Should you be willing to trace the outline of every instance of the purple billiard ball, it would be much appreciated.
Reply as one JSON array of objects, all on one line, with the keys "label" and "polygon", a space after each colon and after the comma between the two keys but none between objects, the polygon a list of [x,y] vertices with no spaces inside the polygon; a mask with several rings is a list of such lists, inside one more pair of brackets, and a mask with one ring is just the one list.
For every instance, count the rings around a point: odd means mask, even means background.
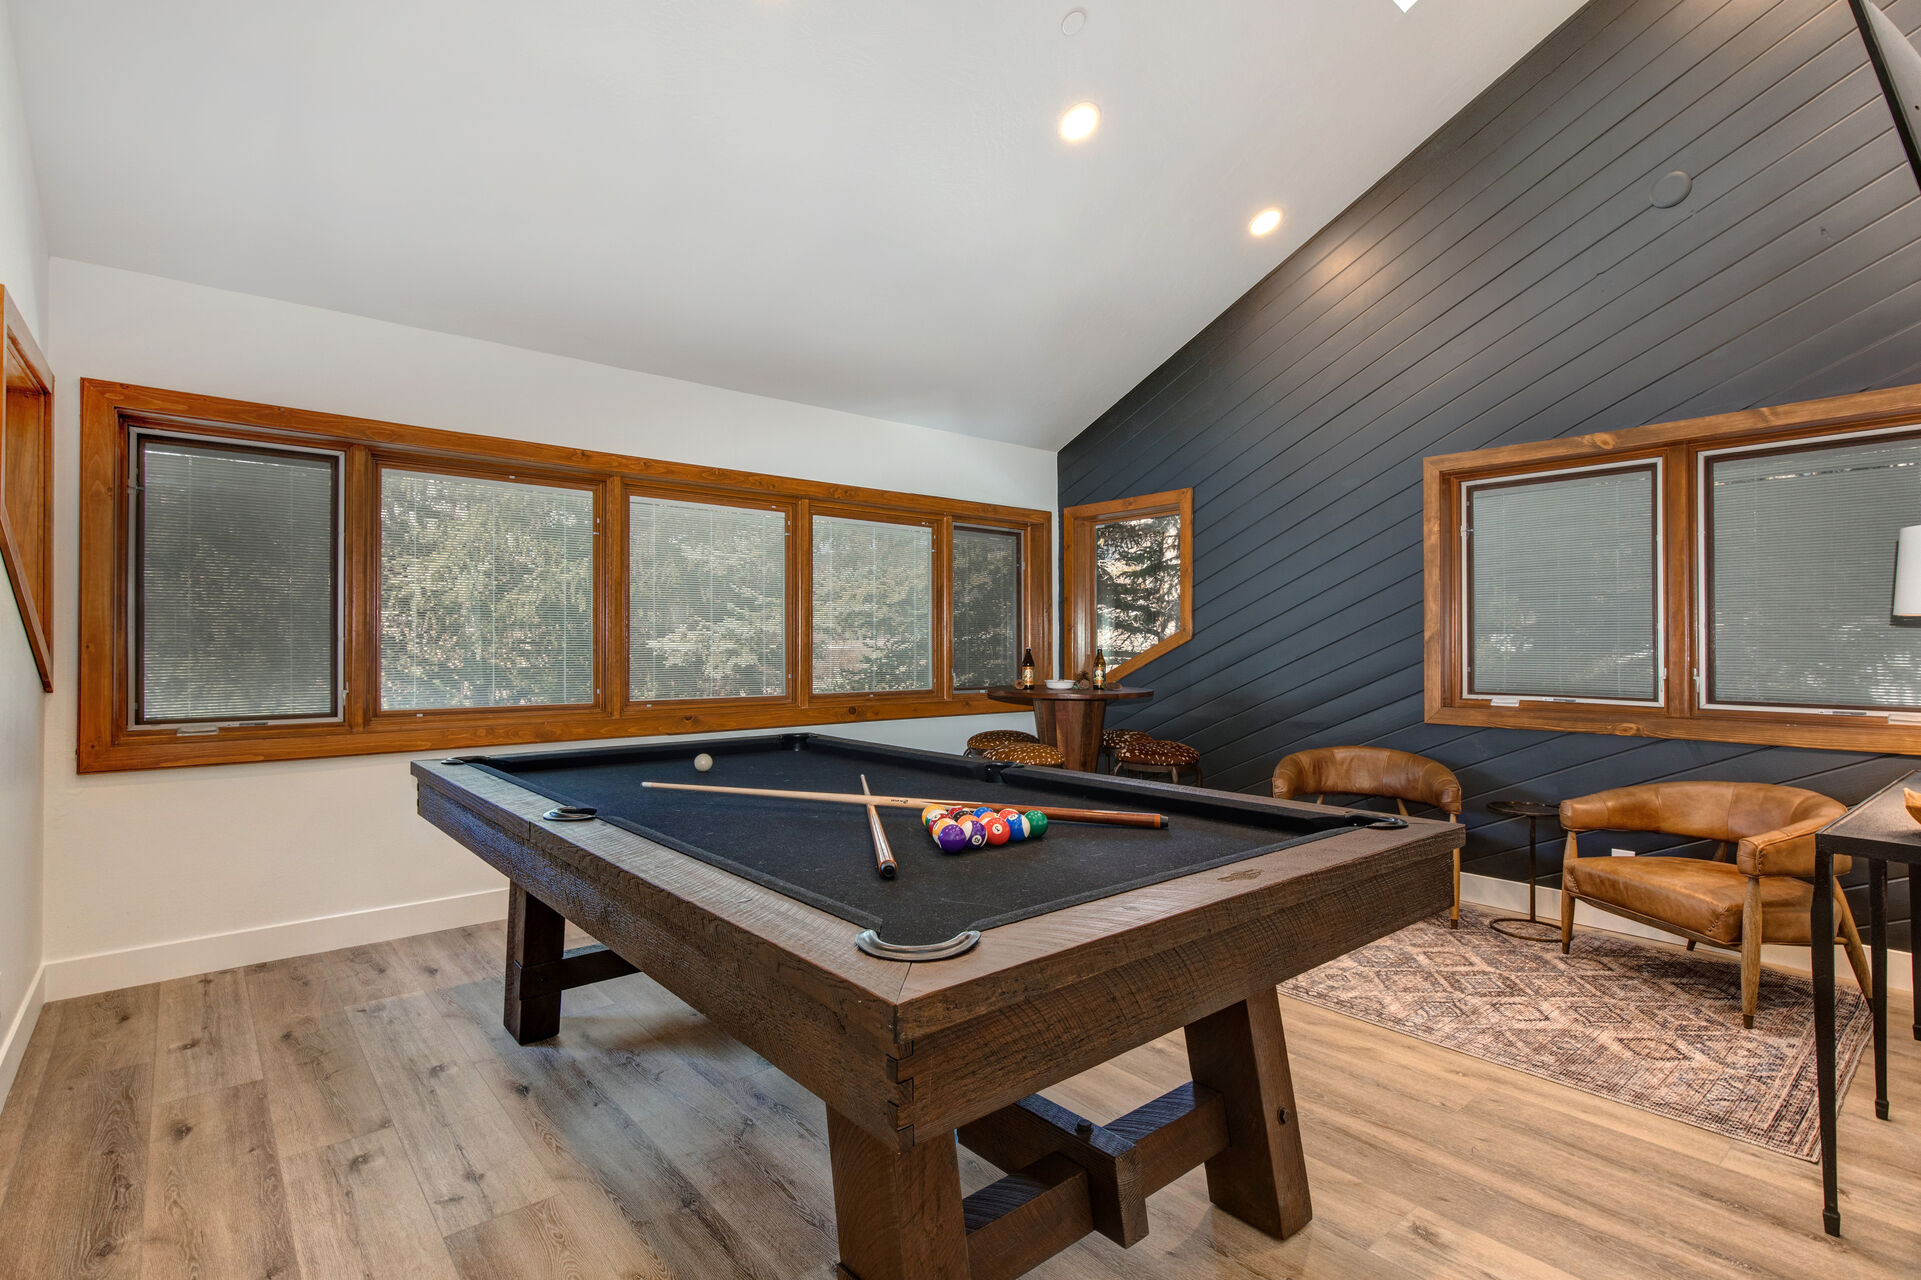
[{"label": "purple billiard ball", "polygon": [[936,844],[944,852],[954,853],[963,851],[970,847],[967,832],[958,823],[948,821],[937,824],[933,831],[933,836]]}]

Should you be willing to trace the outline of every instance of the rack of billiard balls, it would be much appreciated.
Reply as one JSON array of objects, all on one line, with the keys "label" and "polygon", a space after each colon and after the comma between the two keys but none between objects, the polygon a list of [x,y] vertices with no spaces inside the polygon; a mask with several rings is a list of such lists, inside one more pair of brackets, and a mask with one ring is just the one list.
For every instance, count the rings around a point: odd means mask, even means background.
[{"label": "rack of billiard balls", "polygon": [[1042,837],[1047,828],[1049,819],[1039,810],[1022,811],[1012,807],[1003,808],[929,805],[921,811],[922,822],[937,846],[944,852],[957,853],[985,846],[998,846]]}]

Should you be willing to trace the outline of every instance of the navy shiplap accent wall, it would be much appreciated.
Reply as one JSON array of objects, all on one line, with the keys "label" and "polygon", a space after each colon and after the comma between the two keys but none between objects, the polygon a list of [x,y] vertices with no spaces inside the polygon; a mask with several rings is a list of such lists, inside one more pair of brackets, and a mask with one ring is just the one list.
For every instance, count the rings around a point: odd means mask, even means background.
[{"label": "navy shiplap accent wall", "polygon": [[[1430,754],[1455,768],[1467,789],[1471,871],[1523,877],[1526,824],[1490,820],[1485,801],[1505,795],[1553,799],[1662,778],[1728,778],[1806,785],[1852,803],[1921,760],[1781,748],[1452,727],[1423,723],[1421,464],[1423,456],[1671,420],[1921,381],[1921,200],[1845,0],[1596,0],[1066,447],[1059,462],[1064,506],[1192,485],[1195,491],[1195,638],[1129,679],[1158,689],[1152,702],[1118,704],[1113,721],[1201,748],[1210,785],[1260,792],[1281,755],[1315,745],[1370,742]],[[1692,195],[1672,209],[1650,207],[1654,181],[1675,168],[1694,176]],[[1921,0],[1895,0],[1888,12],[1905,31],[1921,26]],[[1891,885],[1894,919],[1908,920],[1908,883]],[[1545,861],[1557,866],[1559,830],[1547,824]]]}]

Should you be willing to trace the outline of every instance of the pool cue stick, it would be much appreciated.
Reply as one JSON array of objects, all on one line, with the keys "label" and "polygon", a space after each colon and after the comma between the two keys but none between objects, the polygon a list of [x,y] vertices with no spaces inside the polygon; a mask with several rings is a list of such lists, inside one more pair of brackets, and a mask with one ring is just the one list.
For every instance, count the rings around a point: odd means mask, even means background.
[{"label": "pool cue stick", "polygon": [[[891,880],[897,876],[898,867],[882,827],[878,805],[868,804],[866,810],[874,843],[877,868],[881,878]],[[864,794],[871,794],[865,775],[861,774],[861,781]]]},{"label": "pool cue stick", "polygon": [[[768,789],[649,781],[640,784],[646,788],[753,796],[830,803],[842,803],[918,809],[934,806],[945,808],[976,805],[981,802],[827,792]],[[1026,811],[1036,809],[1051,821],[1067,821],[1094,824],[1162,829],[1170,824],[1163,814],[1044,806],[1016,806]]]}]

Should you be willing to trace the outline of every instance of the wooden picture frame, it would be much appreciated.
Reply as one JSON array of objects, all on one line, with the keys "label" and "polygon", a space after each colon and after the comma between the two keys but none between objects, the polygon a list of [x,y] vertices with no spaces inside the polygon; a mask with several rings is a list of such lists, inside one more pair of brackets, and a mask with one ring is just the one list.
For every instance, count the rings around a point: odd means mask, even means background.
[{"label": "wooden picture frame", "polygon": [[0,287],[0,353],[4,358],[4,400],[0,410],[0,552],[44,691],[52,691],[53,529],[52,485],[54,377],[9,291]]}]

